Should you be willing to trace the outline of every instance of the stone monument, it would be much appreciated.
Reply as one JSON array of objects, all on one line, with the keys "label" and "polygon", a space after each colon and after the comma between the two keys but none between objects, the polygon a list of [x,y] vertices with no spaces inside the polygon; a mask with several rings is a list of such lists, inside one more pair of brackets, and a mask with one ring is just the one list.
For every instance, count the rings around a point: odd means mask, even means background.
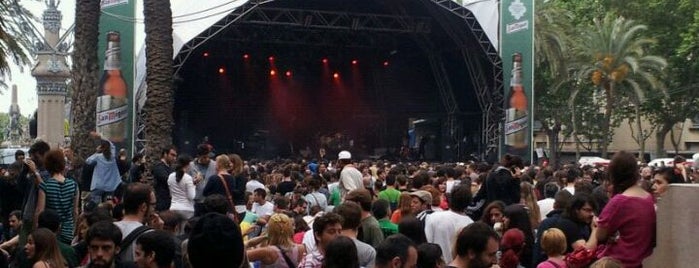
[{"label": "stone monument", "polygon": [[60,47],[59,42],[62,15],[58,8],[55,0],[46,1],[47,7],[43,14],[44,38],[45,42],[35,44],[35,49],[37,57],[37,63],[33,68],[31,74],[36,78],[37,84],[38,106],[37,138],[41,139],[49,143],[53,147],[59,145],[63,145],[65,141],[64,132],[65,108],[67,89],[66,81],[71,76],[69,67],[66,62],[67,53],[65,48]]}]

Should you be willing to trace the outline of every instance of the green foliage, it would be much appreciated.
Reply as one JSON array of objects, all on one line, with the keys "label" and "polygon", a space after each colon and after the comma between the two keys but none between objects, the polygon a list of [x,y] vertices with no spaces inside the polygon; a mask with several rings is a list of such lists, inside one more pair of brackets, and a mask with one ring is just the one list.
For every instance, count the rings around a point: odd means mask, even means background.
[{"label": "green foliage", "polygon": [[[11,63],[23,65],[30,63],[29,58],[25,49],[30,47],[31,43],[27,37],[17,19],[21,13],[30,18],[34,18],[29,11],[23,8],[14,6],[14,1],[3,1],[0,1],[0,78],[3,78],[10,75],[10,67]],[[0,79],[0,83],[0,87],[4,88],[8,86],[3,81],[6,79]]]},{"label": "green foliage", "polygon": [[[574,74],[572,81],[566,81],[564,76],[558,76],[556,62],[550,62],[552,53],[545,50],[547,40],[535,40],[537,52],[536,103],[552,107],[537,108],[537,119],[541,121],[557,118],[575,118],[578,134],[586,136],[583,140],[594,140],[606,131],[595,132],[598,127],[606,125],[611,129],[624,119],[636,119],[638,111],[652,123],[651,128],[661,132],[699,113],[699,4],[697,0],[591,0],[587,1],[571,0],[537,1],[538,12],[545,9],[546,16],[557,15],[550,10],[562,9],[570,14],[565,25],[552,20],[537,14],[537,31],[558,33],[557,38],[570,44],[561,59],[566,62],[568,73]],[[567,104],[571,109],[559,114],[560,96],[570,96],[572,100]],[[632,103],[641,103],[641,109],[633,109]],[[607,109],[610,113],[604,118],[597,118]],[[597,119],[597,124],[587,124]],[[536,39],[542,39],[538,32]]]}]

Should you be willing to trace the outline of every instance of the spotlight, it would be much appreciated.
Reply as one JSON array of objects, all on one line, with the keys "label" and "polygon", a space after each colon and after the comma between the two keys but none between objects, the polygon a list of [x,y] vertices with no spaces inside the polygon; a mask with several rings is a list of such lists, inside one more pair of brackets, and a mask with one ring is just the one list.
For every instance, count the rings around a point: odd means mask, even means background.
[{"label": "spotlight", "polygon": [[384,61],[383,64],[383,66],[386,66],[384,67],[389,66],[389,62],[388,61]]},{"label": "spotlight", "polygon": [[269,56],[268,59],[269,61],[273,61],[276,59],[272,56]]},{"label": "spotlight", "polygon": [[276,75],[276,71],[274,70],[270,70],[270,74],[271,76],[275,76]]},{"label": "spotlight", "polygon": [[285,72],[285,74],[287,77],[291,77],[292,76],[292,72],[289,70]]},{"label": "spotlight", "polygon": [[249,54],[245,54],[244,53],[243,58],[247,60],[248,58],[249,60]]},{"label": "spotlight", "polygon": [[208,57],[209,55],[209,53],[208,52],[204,52],[203,55],[203,57]]},{"label": "spotlight", "polygon": [[322,61],[322,63],[327,64],[328,63],[328,59],[327,58],[323,58]]},{"label": "spotlight", "polygon": [[224,74],[225,73],[225,69],[222,67],[218,69],[218,73],[220,74]]},{"label": "spotlight", "polygon": [[358,62],[357,60],[353,60],[351,61],[352,65],[356,65]]},{"label": "spotlight", "polygon": [[338,79],[339,78],[339,74],[340,73],[336,72],[333,74],[333,78]]}]

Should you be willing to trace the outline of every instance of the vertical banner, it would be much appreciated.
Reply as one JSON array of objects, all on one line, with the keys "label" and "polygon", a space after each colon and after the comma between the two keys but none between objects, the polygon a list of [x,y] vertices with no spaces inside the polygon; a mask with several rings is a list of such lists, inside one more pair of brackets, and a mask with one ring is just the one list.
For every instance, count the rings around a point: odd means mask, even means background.
[{"label": "vertical banner", "polygon": [[136,0],[101,0],[101,12],[99,27],[99,37],[98,54],[103,70],[98,91],[96,122],[96,131],[104,138],[113,142],[118,150],[123,148],[130,152],[133,116],[132,110],[133,104],[132,94],[134,77],[134,41]]},{"label": "vertical banner", "polygon": [[500,146],[500,154],[512,154],[521,156],[526,161],[532,161],[532,140],[533,134],[532,130],[533,114],[533,89],[534,53],[533,49],[534,21],[534,0],[502,0],[500,14],[500,51],[503,67],[503,77],[505,104],[504,102],[505,115]]}]

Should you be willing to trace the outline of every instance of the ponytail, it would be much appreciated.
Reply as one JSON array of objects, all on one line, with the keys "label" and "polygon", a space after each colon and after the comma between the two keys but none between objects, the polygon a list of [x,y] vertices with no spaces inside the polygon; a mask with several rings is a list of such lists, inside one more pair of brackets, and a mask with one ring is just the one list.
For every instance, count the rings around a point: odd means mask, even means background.
[{"label": "ponytail", "polygon": [[182,154],[178,156],[175,168],[176,182],[179,184],[185,173],[185,168],[189,165],[192,160],[192,159],[189,155],[185,154]]}]

